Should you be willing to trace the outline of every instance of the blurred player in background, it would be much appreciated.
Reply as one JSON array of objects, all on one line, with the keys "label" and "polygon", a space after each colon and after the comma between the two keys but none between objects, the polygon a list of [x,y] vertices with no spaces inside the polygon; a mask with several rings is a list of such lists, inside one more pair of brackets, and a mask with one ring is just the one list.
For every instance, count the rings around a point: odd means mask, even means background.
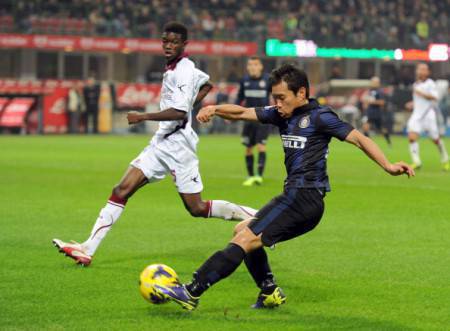
[{"label": "blurred player in background", "polygon": [[424,63],[419,63],[416,68],[416,81],[413,86],[413,111],[407,125],[410,152],[413,163],[413,168],[417,169],[422,166],[422,162],[420,158],[418,140],[421,133],[426,132],[439,149],[443,171],[450,171],[449,157],[444,142],[440,136],[437,112],[438,92],[435,82],[430,77],[430,70],[428,64]]},{"label": "blurred player in background", "polygon": [[380,87],[380,78],[375,76],[371,78],[371,87],[368,93],[367,97],[363,102],[365,109],[365,115],[363,119],[363,126],[362,128],[365,135],[369,137],[371,129],[375,129],[377,132],[382,133],[389,146],[392,146],[389,129],[387,124],[388,120],[386,112],[386,98],[384,93]]},{"label": "blurred player in background", "polygon": [[390,163],[377,145],[349,124],[340,120],[336,114],[328,107],[320,106],[316,100],[309,98],[309,83],[306,73],[293,65],[286,64],[272,71],[270,78],[272,93],[276,106],[256,107],[247,108],[235,105],[225,105],[209,106],[200,110],[197,119],[202,122],[209,121],[214,115],[233,120],[257,121],[275,125],[279,130],[284,149],[287,177],[285,181],[284,192],[265,205],[255,216],[236,225],[233,238],[225,248],[215,253],[195,272],[192,282],[185,285],[157,286],[158,291],[181,305],[186,309],[192,310],[197,307],[201,295],[211,286],[232,274],[243,261],[260,291],[254,308],[271,308],[284,304],[286,297],[274,279],[264,247],[271,247],[277,243],[293,239],[314,229],[321,220],[324,210],[324,197],[330,189],[326,167],[330,141],[334,137],[352,144],[360,149],[390,175],[396,176],[404,174],[411,176],[415,173],[405,162]]},{"label": "blurred player in background", "polygon": [[[270,130],[270,126],[255,122],[245,122],[242,135],[242,143],[246,148],[245,159],[248,177],[243,183],[244,186],[251,186],[257,184],[259,185],[263,183],[263,174],[266,162],[266,144]],[[243,105],[247,107],[257,107],[269,104],[270,94],[268,80],[268,75],[264,72],[264,68],[260,57],[250,57],[247,62],[247,75],[241,80],[238,94],[236,104]],[[253,150],[256,145],[258,152],[258,159],[257,174],[255,177],[254,168],[254,155]]]},{"label": "blurred player in background", "polygon": [[205,218],[214,217],[226,219],[242,220],[257,213],[254,209],[237,205],[223,200],[212,200],[204,201],[201,197],[203,186],[199,170],[199,163],[196,153],[198,137],[191,127],[191,113],[194,105],[200,102],[208,93],[212,87],[207,74],[195,68],[195,65],[184,51],[187,44],[187,30],[185,26],[176,22],[172,22],[165,25],[162,36],[162,44],[167,63],[162,85],[160,106],[161,112],[155,113],[149,113],[129,112],[127,117],[129,124],[135,124],[144,121],[160,121],[159,127],[149,144],[137,158],[133,160],[119,184],[115,186],[105,206],[100,212],[89,237],[84,243],[79,244],[75,242],[67,243],[57,239],[53,240],[54,245],[63,253],[73,259],[79,264],[86,266],[91,263],[92,257],[103,239],[120,216],[129,198],[139,189],[148,183],[159,181],[168,174],[172,175],[180,196],[186,208],[192,216]]}]

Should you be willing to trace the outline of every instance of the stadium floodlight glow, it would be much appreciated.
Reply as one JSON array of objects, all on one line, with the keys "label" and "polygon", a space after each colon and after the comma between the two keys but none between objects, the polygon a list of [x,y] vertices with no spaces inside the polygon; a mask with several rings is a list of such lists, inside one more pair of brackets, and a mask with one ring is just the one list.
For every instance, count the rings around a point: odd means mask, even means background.
[{"label": "stadium floodlight glow", "polygon": [[449,59],[449,46],[446,44],[430,44],[428,48],[428,56],[430,61],[448,61]]}]

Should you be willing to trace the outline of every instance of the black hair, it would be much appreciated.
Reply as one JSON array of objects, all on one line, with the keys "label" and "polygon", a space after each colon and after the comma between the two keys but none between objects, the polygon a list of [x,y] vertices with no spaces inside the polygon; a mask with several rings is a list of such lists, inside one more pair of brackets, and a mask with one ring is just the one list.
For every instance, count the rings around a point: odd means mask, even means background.
[{"label": "black hair", "polygon": [[255,55],[250,57],[249,56],[248,61],[253,60],[257,60],[261,62],[262,64],[262,60],[261,57]]},{"label": "black hair", "polygon": [[295,95],[301,87],[304,87],[306,91],[306,97],[309,98],[309,83],[307,75],[304,71],[293,64],[288,63],[280,66],[272,71],[269,78],[269,82],[270,86],[278,84],[282,81],[286,82],[289,90],[291,90]]},{"label": "black hair", "polygon": [[188,31],[186,26],[180,22],[172,21],[173,22],[169,22],[164,25],[163,32],[167,32],[167,33],[171,32],[173,33],[180,34],[183,41],[186,41],[188,38]]}]

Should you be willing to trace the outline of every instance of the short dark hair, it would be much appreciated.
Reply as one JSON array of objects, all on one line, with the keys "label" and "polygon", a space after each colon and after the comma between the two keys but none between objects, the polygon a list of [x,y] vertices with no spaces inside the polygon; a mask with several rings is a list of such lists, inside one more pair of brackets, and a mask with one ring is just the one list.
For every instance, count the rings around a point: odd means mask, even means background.
[{"label": "short dark hair", "polygon": [[278,84],[282,81],[286,82],[289,90],[296,94],[301,87],[304,87],[306,91],[306,97],[309,98],[309,83],[307,75],[303,70],[299,68],[295,65],[290,63],[286,63],[275,69],[271,73],[269,78],[269,82],[270,86]]},{"label": "short dark hair", "polygon": [[249,57],[247,61],[253,60],[257,60],[261,62],[262,65],[262,61],[261,57],[255,55],[250,57]]},{"label": "short dark hair", "polygon": [[171,32],[173,33],[180,34],[183,41],[186,41],[188,38],[188,32],[187,27],[183,24],[179,22],[175,21],[171,21],[173,22],[169,22],[164,25],[163,32],[167,32],[167,33]]}]

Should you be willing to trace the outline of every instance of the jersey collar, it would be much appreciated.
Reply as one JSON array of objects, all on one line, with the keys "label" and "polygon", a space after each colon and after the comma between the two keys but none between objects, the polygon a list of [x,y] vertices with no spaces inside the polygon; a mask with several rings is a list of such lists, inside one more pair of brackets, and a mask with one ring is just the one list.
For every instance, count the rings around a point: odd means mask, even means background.
[{"label": "jersey collar", "polygon": [[182,54],[170,62],[166,64],[165,69],[165,71],[174,70],[176,67],[177,63],[181,61],[183,58],[187,58],[188,57],[188,53],[184,52]]},{"label": "jersey collar", "polygon": [[294,110],[293,114],[300,114],[309,111],[318,107],[319,107],[319,104],[316,99],[310,98],[308,104],[306,104],[302,106],[295,109]]}]

